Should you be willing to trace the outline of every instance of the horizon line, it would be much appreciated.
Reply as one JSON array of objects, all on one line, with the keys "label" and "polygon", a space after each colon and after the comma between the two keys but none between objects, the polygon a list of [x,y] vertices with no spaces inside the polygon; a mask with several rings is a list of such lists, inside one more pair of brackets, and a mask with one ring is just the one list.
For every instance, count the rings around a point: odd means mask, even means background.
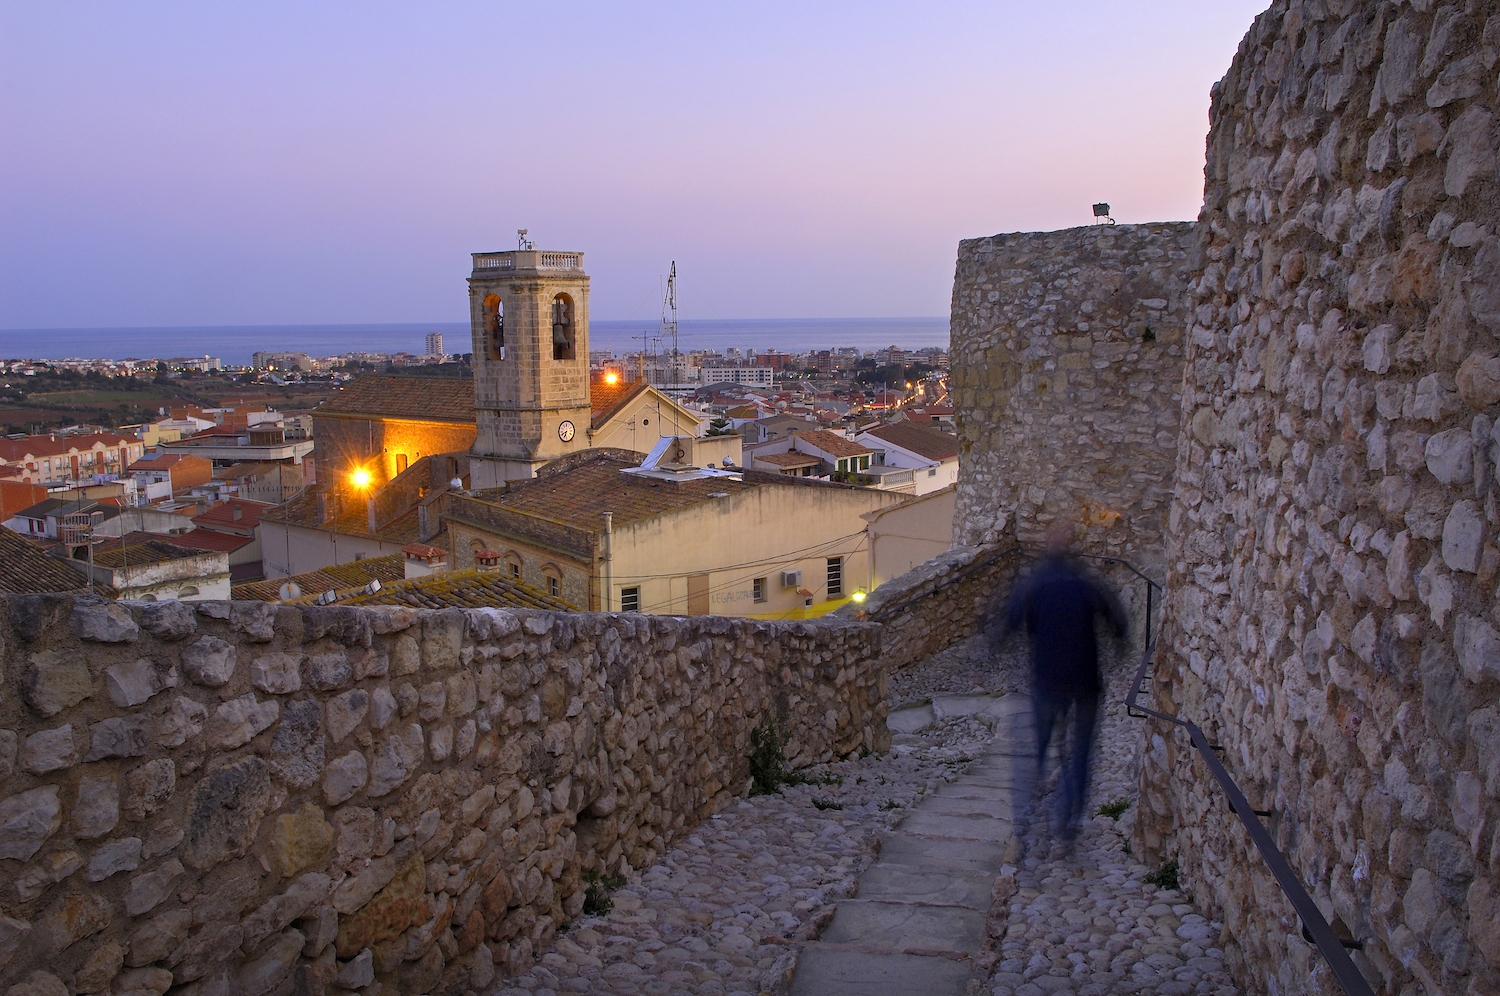
[{"label": "horizon line", "polygon": [[[332,329],[356,327],[394,327],[436,325],[468,325],[461,321],[409,321],[405,322],[291,322],[235,324],[189,324],[167,325],[1,327],[0,332],[12,333],[33,332],[89,332],[127,330],[219,329],[268,329],[292,327],[327,328]],[[727,323],[732,322],[889,322],[923,320],[951,320],[951,315],[912,315],[908,316],[868,316],[834,317],[805,316],[789,318],[682,318],[678,324],[697,322]],[[658,323],[660,319],[630,318],[600,318],[591,320],[591,324],[647,322]]]}]

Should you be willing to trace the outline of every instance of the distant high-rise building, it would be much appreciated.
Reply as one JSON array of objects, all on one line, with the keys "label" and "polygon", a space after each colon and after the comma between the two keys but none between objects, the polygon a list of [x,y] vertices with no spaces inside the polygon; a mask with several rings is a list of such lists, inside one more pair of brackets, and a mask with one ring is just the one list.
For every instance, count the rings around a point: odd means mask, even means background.
[{"label": "distant high-rise building", "polygon": [[425,354],[432,356],[442,356],[446,355],[444,351],[443,342],[443,334],[439,332],[429,332],[425,338]]}]

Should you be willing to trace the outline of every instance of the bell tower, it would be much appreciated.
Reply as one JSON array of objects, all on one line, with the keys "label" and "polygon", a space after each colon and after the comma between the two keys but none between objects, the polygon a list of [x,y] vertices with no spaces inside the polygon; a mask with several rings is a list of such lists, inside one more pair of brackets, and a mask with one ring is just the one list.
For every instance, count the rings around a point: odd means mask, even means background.
[{"label": "bell tower", "polygon": [[582,267],[583,253],[537,251],[522,231],[520,250],[474,254],[469,284],[477,433],[471,453],[471,487],[495,487],[507,481],[532,477],[539,466],[558,457],[587,448],[590,423],[588,308],[589,279]]}]

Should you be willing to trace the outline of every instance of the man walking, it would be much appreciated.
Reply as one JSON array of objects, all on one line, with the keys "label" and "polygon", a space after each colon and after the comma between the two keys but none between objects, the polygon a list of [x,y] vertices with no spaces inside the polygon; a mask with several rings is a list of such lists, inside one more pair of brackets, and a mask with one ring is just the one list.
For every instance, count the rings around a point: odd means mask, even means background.
[{"label": "man walking", "polygon": [[1082,815],[1088,784],[1090,756],[1102,687],[1094,622],[1101,618],[1108,622],[1117,638],[1124,639],[1128,623],[1118,599],[1103,586],[1087,576],[1069,554],[1071,530],[1057,526],[1048,532],[1046,557],[1011,598],[1004,629],[1009,632],[1024,628],[1030,638],[1033,658],[1033,702],[1037,739],[1038,781],[1043,777],[1046,754],[1055,728],[1061,730],[1066,744],[1066,724],[1070,711],[1074,720],[1071,756],[1064,750],[1059,820],[1065,841],[1074,839]]}]

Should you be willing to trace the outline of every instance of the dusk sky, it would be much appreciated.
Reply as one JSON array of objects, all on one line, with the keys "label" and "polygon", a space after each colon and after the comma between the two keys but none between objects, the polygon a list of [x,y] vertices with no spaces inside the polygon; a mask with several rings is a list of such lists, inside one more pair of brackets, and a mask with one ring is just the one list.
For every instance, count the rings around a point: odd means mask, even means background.
[{"label": "dusk sky", "polygon": [[685,318],[924,316],[947,314],[957,242],[965,237],[1089,224],[1092,201],[1109,200],[1120,222],[1196,218],[1200,204],[1209,94],[1265,0],[999,0],[941,3],[352,3],[0,3],[0,328],[465,321],[470,251],[515,248],[515,229],[527,226],[540,248],[585,251],[594,319],[649,318],[659,313],[660,278],[676,259]]}]

